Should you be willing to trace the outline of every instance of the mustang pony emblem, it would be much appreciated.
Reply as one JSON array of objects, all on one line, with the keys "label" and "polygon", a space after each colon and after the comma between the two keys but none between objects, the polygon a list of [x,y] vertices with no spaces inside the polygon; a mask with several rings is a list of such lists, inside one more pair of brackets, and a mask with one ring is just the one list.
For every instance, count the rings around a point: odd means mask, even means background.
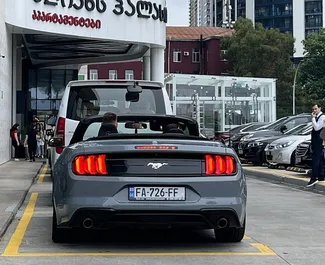
[{"label": "mustang pony emblem", "polygon": [[168,165],[168,163],[153,163],[151,162],[147,164],[147,166],[151,166],[154,170],[156,170],[162,167],[163,166]]}]

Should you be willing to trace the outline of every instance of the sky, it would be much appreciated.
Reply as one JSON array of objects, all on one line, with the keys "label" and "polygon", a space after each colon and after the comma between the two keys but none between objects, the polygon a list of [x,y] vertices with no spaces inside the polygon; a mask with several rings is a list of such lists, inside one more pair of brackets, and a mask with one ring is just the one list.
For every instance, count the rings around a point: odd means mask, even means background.
[{"label": "sky", "polygon": [[189,24],[189,0],[167,0],[168,16],[168,21],[167,26],[188,26]]}]

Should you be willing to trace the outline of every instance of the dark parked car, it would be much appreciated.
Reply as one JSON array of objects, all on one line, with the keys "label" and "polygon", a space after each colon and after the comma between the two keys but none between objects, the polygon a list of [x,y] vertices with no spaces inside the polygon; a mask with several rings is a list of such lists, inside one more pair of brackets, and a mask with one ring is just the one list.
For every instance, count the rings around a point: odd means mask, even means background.
[{"label": "dark parked car", "polygon": [[251,138],[249,141],[245,141],[239,144],[238,155],[241,159],[248,161],[246,162],[251,162],[255,165],[260,165],[264,163],[267,163],[265,153],[265,149],[267,145],[278,139],[292,135],[296,135],[302,132],[303,132],[310,127],[310,123],[306,123],[308,124],[301,124],[286,132],[284,134],[267,137],[257,137]]},{"label": "dark parked car", "polygon": [[238,153],[239,153],[238,147],[241,142],[250,140],[257,137],[263,137],[280,136],[300,124],[306,124],[311,121],[311,115],[309,114],[298,114],[300,115],[283,117],[279,119],[265,128],[260,128],[259,130],[251,131],[240,133],[234,136],[232,140],[233,145],[232,146],[234,150]]},{"label": "dark parked car", "polygon": [[232,129],[227,132],[224,132],[224,134],[228,133],[228,143],[231,147],[235,147],[233,146],[233,142],[231,139],[229,142],[229,138],[233,138],[233,136],[238,134],[240,133],[244,133],[249,131],[253,131],[261,129],[263,127],[268,126],[266,122],[250,122],[252,123],[248,123],[240,125]]}]

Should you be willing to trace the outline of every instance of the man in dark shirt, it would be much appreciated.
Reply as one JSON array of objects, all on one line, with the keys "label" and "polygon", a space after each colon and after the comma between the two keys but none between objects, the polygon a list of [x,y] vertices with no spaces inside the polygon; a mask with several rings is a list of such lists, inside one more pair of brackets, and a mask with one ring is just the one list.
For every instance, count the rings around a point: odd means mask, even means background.
[{"label": "man in dark shirt", "polygon": [[311,136],[312,158],[312,175],[307,187],[310,187],[314,185],[318,182],[320,181],[324,181],[324,168],[323,145],[323,141],[320,136],[320,133],[324,125],[325,117],[321,111],[321,108],[319,104],[315,104],[312,109],[312,125],[313,127]]},{"label": "man in dark shirt", "polygon": [[106,136],[112,133],[118,133],[117,128],[118,127],[117,116],[115,113],[108,112],[104,114],[101,127],[100,128],[98,135],[98,137],[105,136]]}]

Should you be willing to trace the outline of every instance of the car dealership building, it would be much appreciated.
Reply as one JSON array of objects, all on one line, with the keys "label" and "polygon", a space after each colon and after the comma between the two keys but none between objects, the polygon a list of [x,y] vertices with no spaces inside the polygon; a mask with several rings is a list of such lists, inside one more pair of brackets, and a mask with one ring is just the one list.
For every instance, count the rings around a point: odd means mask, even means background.
[{"label": "car dealership building", "polygon": [[149,80],[164,82],[164,50],[166,42],[166,26],[168,14],[165,0],[155,0],[149,1],[133,0],[127,1],[97,0],[0,0],[0,137],[0,164],[9,160],[11,155],[11,142],[9,136],[10,127],[17,121],[23,128],[35,113],[43,120],[49,115],[58,110],[65,85],[70,81],[78,78],[78,72],[82,64],[131,60],[143,57],[144,65],[144,79]]}]

